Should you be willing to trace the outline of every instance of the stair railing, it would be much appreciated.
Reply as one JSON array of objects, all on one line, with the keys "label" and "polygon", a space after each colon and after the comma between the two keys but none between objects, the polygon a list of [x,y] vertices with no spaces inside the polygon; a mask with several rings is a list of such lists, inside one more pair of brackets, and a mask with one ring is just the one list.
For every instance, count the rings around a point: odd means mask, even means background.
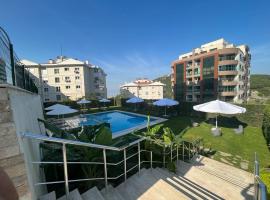
[{"label": "stair railing", "polygon": [[267,190],[266,186],[261,179],[260,176],[259,161],[258,161],[256,152],[255,151],[254,168],[254,200],[267,200]]},{"label": "stair railing", "polygon": [[[181,144],[182,148],[183,158],[185,158],[185,150],[188,150],[188,155],[189,161],[195,154],[199,153],[194,149],[198,149],[196,145],[200,144],[197,140],[192,143],[187,141],[183,141],[179,144],[172,143],[168,145],[169,144],[162,143],[163,147],[163,161],[159,161],[153,160],[153,152],[147,150],[141,149],[140,145],[143,140],[152,140],[144,137],[136,140],[123,147],[115,147],[96,144],[77,141],[58,138],[45,136],[46,135],[34,134],[29,132],[25,132],[21,134],[22,139],[28,138],[28,139],[41,141],[46,142],[51,142],[55,143],[62,144],[62,150],[63,160],[62,162],[56,161],[32,161],[32,164],[63,164],[64,172],[64,181],[57,181],[43,182],[35,183],[36,186],[40,185],[59,184],[65,184],[65,194],[68,195],[69,193],[69,183],[75,182],[86,181],[104,180],[106,189],[108,186],[108,180],[115,180],[123,176],[126,181],[127,177],[127,173],[136,168],[138,168],[139,174],[141,169],[141,164],[146,163],[150,163],[151,170],[154,162],[155,163],[163,164],[164,168],[166,165],[166,156],[170,154],[170,161],[172,161],[176,158],[177,162],[179,158],[179,149]],[[100,149],[103,151],[103,162],[79,162],[67,161],[67,154],[66,145],[72,145],[91,148]],[[79,179],[69,179],[68,172],[68,164],[85,164],[104,165],[104,177],[100,177]],[[123,151],[124,159],[116,163],[111,163],[107,162],[107,156],[105,152],[109,150],[116,151]],[[107,166],[116,166],[124,162],[124,172],[119,175],[115,177],[108,177],[108,173]],[[138,155],[138,164],[134,166],[127,170],[127,160],[137,155]],[[126,152],[128,148],[137,144],[137,152],[127,157],[127,153]],[[141,160],[141,152],[146,152],[150,153],[150,161]],[[170,147],[170,151],[166,153],[166,147]],[[174,157],[173,154],[176,150],[176,154]]]}]

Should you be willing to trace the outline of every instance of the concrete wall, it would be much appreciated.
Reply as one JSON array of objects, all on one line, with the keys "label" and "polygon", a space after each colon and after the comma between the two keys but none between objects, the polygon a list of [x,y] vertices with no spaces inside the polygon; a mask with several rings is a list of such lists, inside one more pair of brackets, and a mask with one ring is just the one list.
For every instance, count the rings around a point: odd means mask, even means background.
[{"label": "concrete wall", "polygon": [[45,187],[37,187],[33,184],[41,181],[42,173],[37,165],[33,166],[30,161],[40,161],[39,142],[33,142],[27,139],[23,139],[18,135],[22,132],[29,131],[40,135],[44,130],[38,126],[37,118],[43,118],[42,106],[40,96],[15,87],[4,85],[0,85],[0,164],[11,178],[18,192],[21,199],[37,199],[37,196],[45,192]]}]

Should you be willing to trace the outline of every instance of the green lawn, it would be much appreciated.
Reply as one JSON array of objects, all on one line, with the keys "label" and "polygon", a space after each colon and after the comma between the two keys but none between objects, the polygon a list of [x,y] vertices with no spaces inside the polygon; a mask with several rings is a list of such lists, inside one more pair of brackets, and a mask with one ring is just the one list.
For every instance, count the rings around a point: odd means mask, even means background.
[{"label": "green lawn", "polygon": [[[235,122],[233,119],[230,125],[230,118],[227,118],[224,126],[222,125],[220,126],[222,130],[222,136],[218,137],[213,137],[210,130],[213,125],[206,122],[200,122],[200,127],[191,127],[184,133],[183,138],[187,140],[193,140],[199,138],[203,138],[205,148],[212,149],[216,153],[212,155],[212,158],[225,163],[233,165],[233,166],[251,171],[253,170],[254,152],[257,152],[261,167],[265,167],[270,165],[270,153],[266,145],[265,139],[262,134],[261,128],[246,125],[243,135],[236,135],[233,130],[233,126],[229,126]],[[176,117],[171,119],[164,123],[164,127],[165,126],[171,127],[175,134],[179,134],[182,130],[191,125],[190,118],[186,117]]]}]

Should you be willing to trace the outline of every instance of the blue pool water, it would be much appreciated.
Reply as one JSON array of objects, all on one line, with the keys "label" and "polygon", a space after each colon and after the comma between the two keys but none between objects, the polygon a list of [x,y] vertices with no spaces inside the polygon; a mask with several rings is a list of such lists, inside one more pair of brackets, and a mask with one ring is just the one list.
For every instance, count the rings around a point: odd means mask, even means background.
[{"label": "blue pool water", "polygon": [[[143,125],[147,126],[147,116],[143,116],[135,114],[123,112],[115,111],[108,111],[110,112],[106,112],[94,114],[90,114],[86,115],[86,120],[82,122],[81,121],[81,125],[93,125],[98,123],[99,122],[105,122],[110,123],[111,130],[113,135],[114,135],[114,133],[137,127],[138,126]],[[157,119],[151,118],[150,117],[150,122],[154,121]]]}]

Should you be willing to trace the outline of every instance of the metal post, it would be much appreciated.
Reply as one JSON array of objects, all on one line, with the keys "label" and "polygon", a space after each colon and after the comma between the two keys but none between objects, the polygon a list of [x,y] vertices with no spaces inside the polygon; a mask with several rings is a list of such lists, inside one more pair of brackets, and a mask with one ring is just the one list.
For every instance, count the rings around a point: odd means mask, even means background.
[{"label": "metal post", "polygon": [[9,46],[10,52],[10,58],[12,77],[12,82],[15,87],[17,85],[16,76],[16,71],[14,61],[14,57],[13,46],[10,42]]},{"label": "metal post", "polygon": [[177,158],[177,162],[179,160],[178,155],[178,144],[176,147]]},{"label": "metal post", "polygon": [[170,151],[171,163],[173,159],[172,152],[173,152],[172,149],[173,145],[171,143]]},{"label": "metal post", "polygon": [[124,168],[125,182],[127,178],[127,173],[126,160],[126,149],[124,149]]},{"label": "metal post", "polygon": [[103,149],[103,154],[104,168],[104,174],[105,186],[107,190],[108,185],[107,172],[107,168],[106,153],[106,149]]},{"label": "metal post", "polygon": [[184,160],[184,140],[182,143],[182,152],[183,162]]},{"label": "metal post", "polygon": [[152,150],[150,153],[150,165],[152,171],[152,162],[153,164],[152,155]]},{"label": "metal post", "polygon": [[67,145],[63,144],[62,149],[63,156],[64,172],[65,185],[65,189],[66,197],[68,196],[69,192],[68,177],[67,161],[66,152],[66,146]]},{"label": "metal post", "polygon": [[165,169],[165,145],[163,148],[163,166]]},{"label": "metal post", "polygon": [[140,174],[141,163],[140,152],[140,141],[138,144],[138,170]]}]

